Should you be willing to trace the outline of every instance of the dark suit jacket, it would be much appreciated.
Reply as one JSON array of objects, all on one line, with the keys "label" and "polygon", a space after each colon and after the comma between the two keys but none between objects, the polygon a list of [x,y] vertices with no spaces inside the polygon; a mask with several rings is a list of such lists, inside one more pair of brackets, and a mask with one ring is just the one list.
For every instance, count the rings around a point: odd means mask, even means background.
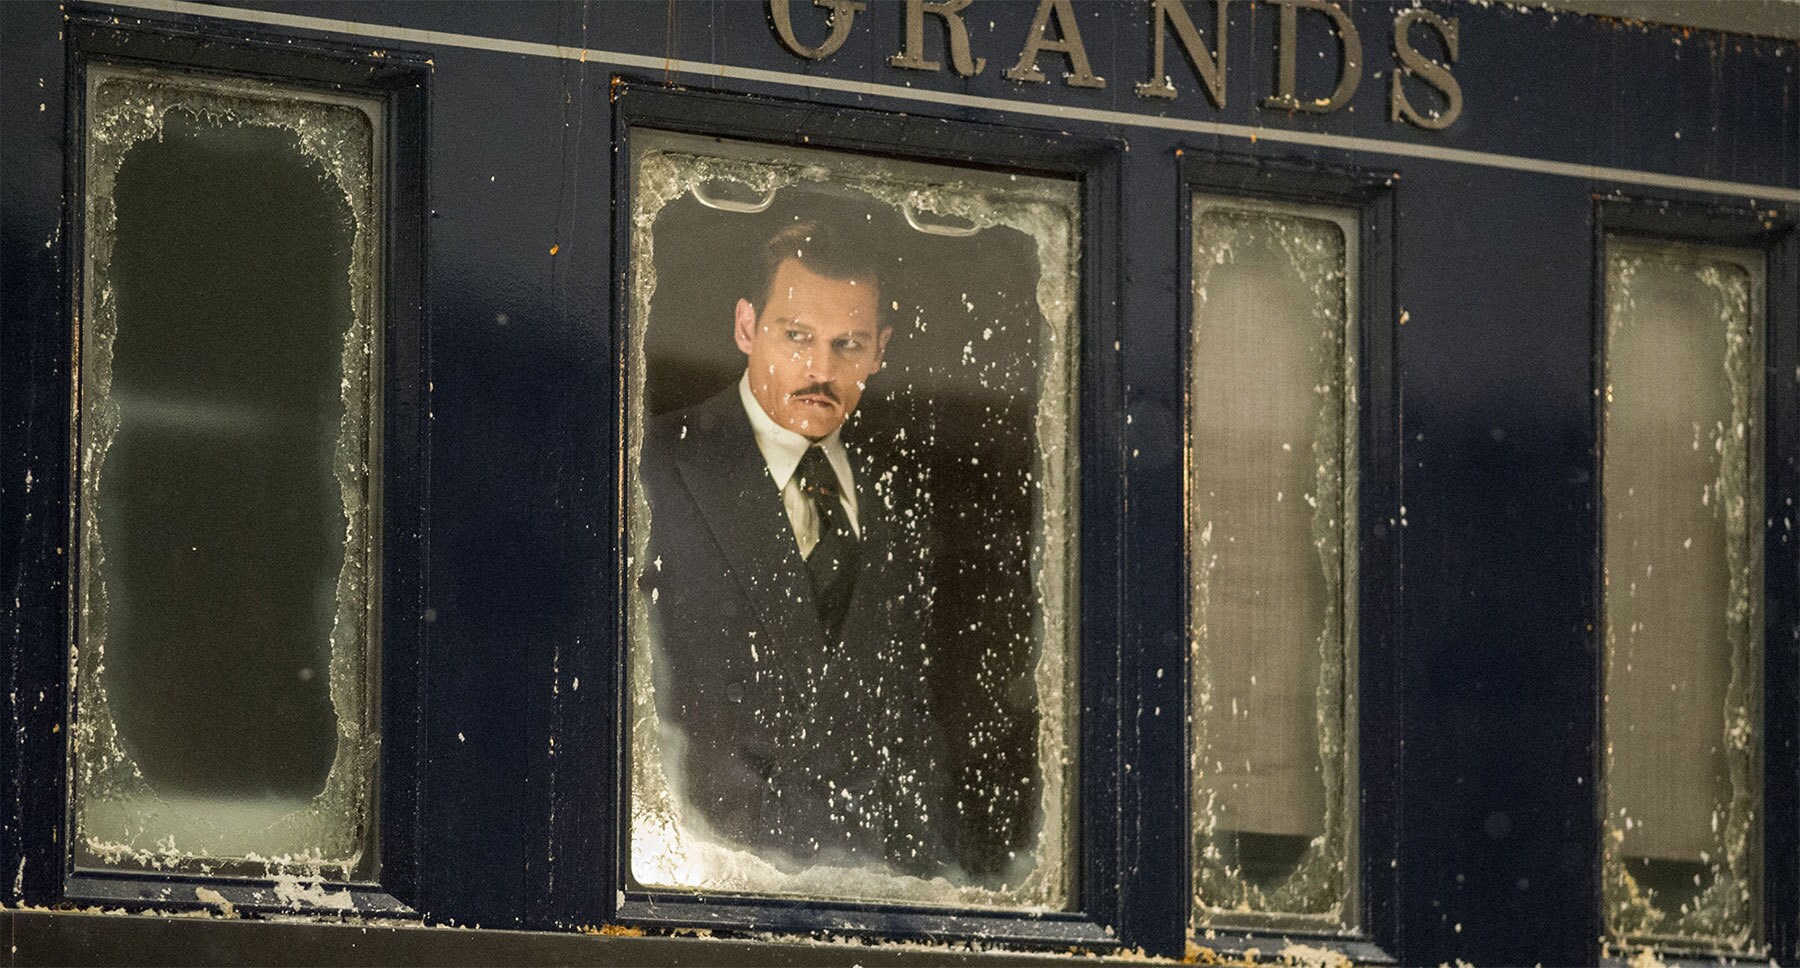
[{"label": "dark suit jacket", "polygon": [[828,641],[815,609],[805,564],[734,385],[699,405],[652,419],[642,449],[641,476],[650,508],[649,559],[642,571],[641,591],[650,597],[658,715],[685,740],[669,774],[717,836],[788,868],[823,862],[888,865],[904,872],[932,874],[943,864],[940,830],[947,817],[936,727],[928,710],[927,645],[918,613],[929,601],[917,548],[888,517],[894,500],[886,479],[865,463],[855,468],[863,563],[839,643]]}]

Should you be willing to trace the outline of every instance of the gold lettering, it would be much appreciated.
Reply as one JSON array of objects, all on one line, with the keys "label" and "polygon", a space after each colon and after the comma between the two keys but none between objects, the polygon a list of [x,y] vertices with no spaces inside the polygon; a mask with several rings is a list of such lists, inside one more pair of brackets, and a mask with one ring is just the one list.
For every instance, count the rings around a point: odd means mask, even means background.
[{"label": "gold lettering", "polygon": [[924,22],[927,14],[941,18],[944,24],[954,73],[963,77],[973,77],[985,69],[986,59],[972,57],[969,34],[960,14],[973,0],[905,0],[904,19],[905,36],[903,50],[888,59],[889,64],[896,67],[929,71],[938,71],[942,67],[936,60],[927,60],[924,55]]},{"label": "gold lettering", "polygon": [[[1063,53],[1070,63],[1071,71],[1065,75],[1066,84],[1077,87],[1105,88],[1105,78],[1094,75],[1078,29],[1070,0],[1041,0],[1032,22],[1026,44],[1017,63],[1003,73],[1006,78],[1020,82],[1044,83],[1047,77],[1035,66],[1039,55],[1043,51]],[[1058,22],[1059,38],[1053,41],[1044,35],[1052,13]]]},{"label": "gold lettering", "polygon": [[[1278,25],[1278,61],[1275,93],[1262,102],[1263,107],[1314,113],[1330,113],[1346,104],[1359,85],[1362,73],[1362,51],[1360,37],[1348,14],[1334,4],[1321,0],[1268,0],[1280,6]],[[1302,101],[1296,94],[1296,52],[1298,13],[1302,8],[1324,14],[1333,21],[1340,43],[1340,71],[1337,85],[1329,98]]]},{"label": "gold lettering", "polygon": [[794,31],[790,0],[769,0],[769,16],[780,42],[794,54],[810,59],[817,60],[828,56],[840,49],[849,37],[856,13],[866,8],[866,3],[861,0],[813,0],[813,6],[832,11],[827,20],[830,30],[824,41],[816,47],[801,44]]},{"label": "gold lettering", "polygon": [[1165,69],[1166,28],[1172,26],[1189,63],[1194,67],[1215,107],[1223,108],[1225,101],[1228,0],[1214,0],[1216,55],[1208,52],[1194,23],[1187,13],[1182,0],[1152,0],[1151,29],[1153,40],[1152,79],[1135,86],[1138,96],[1174,99],[1177,91]]},{"label": "gold lettering", "polygon": [[[1457,59],[1459,46],[1458,20],[1445,18],[1434,12],[1421,8],[1408,8],[1396,18],[1394,30],[1394,45],[1398,62],[1404,70],[1394,70],[1391,83],[1391,121],[1404,120],[1423,129],[1441,130],[1450,126],[1461,114],[1464,101],[1460,86],[1447,67]],[[1415,74],[1442,94],[1446,103],[1444,109],[1434,115],[1425,115],[1416,110],[1406,95],[1402,81],[1402,73]],[[1424,22],[1439,34],[1443,42],[1446,63],[1441,65],[1427,58],[1411,45],[1409,31],[1414,22]]]}]

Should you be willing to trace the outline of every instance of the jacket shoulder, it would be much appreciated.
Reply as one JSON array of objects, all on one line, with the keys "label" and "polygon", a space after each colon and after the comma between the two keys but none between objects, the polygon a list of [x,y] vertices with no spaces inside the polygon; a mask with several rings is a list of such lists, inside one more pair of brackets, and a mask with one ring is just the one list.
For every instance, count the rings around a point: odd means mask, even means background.
[{"label": "jacket shoulder", "polygon": [[740,427],[748,429],[748,420],[743,414],[736,386],[734,382],[717,394],[698,404],[654,416],[645,423],[645,450],[660,456],[670,456],[698,448],[703,449],[710,443]]}]

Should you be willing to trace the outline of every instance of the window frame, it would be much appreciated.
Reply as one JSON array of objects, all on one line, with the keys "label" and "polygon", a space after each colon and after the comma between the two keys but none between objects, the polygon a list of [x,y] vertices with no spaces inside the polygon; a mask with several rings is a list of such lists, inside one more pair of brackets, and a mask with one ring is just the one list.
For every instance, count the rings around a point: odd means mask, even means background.
[{"label": "window frame", "polygon": [[[1229,956],[1278,949],[1293,940],[1338,951],[1360,963],[1393,964],[1400,937],[1400,832],[1405,803],[1401,770],[1403,731],[1399,613],[1403,513],[1400,410],[1399,326],[1394,303],[1395,188],[1392,179],[1371,171],[1298,161],[1283,162],[1180,148],[1179,302],[1183,453],[1195,460],[1192,424],[1185,397],[1195,375],[1192,356],[1194,207],[1196,200],[1241,201],[1249,208],[1329,219],[1346,227],[1347,251],[1355,253],[1345,291],[1355,331],[1357,393],[1354,413],[1357,456],[1354,534],[1358,569],[1354,603],[1356,623],[1347,663],[1346,693],[1355,700],[1344,721],[1352,747],[1347,796],[1351,824],[1347,878],[1353,926],[1339,933],[1271,914],[1265,922],[1197,928],[1194,918],[1193,859],[1184,848],[1181,887],[1187,941]],[[1190,646],[1192,508],[1184,506],[1180,602],[1183,643],[1180,705],[1183,725],[1192,714],[1193,655]],[[1191,734],[1183,727],[1179,789],[1169,791],[1180,805],[1182,837],[1191,841],[1194,818],[1188,769]]]},{"label": "window frame", "polygon": [[19,761],[23,824],[19,833],[20,885],[26,903],[67,903],[178,910],[217,908],[195,895],[205,887],[245,912],[310,911],[312,904],[275,902],[273,877],[205,875],[191,871],[149,872],[80,866],[73,848],[72,759],[66,727],[75,717],[70,656],[79,639],[74,594],[78,577],[79,326],[82,317],[88,87],[92,69],[142,71],[274,84],[291,90],[380,102],[376,163],[382,188],[376,256],[380,386],[374,426],[379,498],[376,639],[380,644],[375,692],[381,751],[375,776],[374,875],[369,881],[320,881],[329,891],[348,892],[356,913],[412,917],[418,889],[423,761],[421,683],[427,624],[422,620],[428,494],[427,359],[424,330],[426,118],[428,63],[400,51],[372,52],[340,44],[236,30],[196,17],[121,21],[100,11],[76,10],[66,22],[65,156],[63,231],[63,325],[40,328],[27,372],[17,374],[59,405],[47,416],[56,425],[64,475],[35,493],[30,524],[58,549],[56,610],[41,641],[57,643],[18,667],[14,686],[46,697],[33,712],[45,728],[26,730]]},{"label": "window frame", "polygon": [[[1790,962],[1800,957],[1800,785],[1800,543],[1793,538],[1794,505],[1800,498],[1800,394],[1800,231],[1792,208],[1747,206],[1696,195],[1654,197],[1616,192],[1594,192],[1591,279],[1592,398],[1589,429],[1592,438],[1591,543],[1588,646],[1593,688],[1589,771],[1592,777],[1590,905],[1597,960],[1610,965],[1628,964],[1632,951],[1649,949],[1668,964]],[[1697,247],[1718,246],[1763,253],[1763,469],[1764,477],[1763,576],[1762,900],[1760,932],[1765,951],[1730,951],[1700,943],[1669,947],[1616,940],[1606,922],[1600,836],[1605,828],[1605,676],[1604,611],[1605,513],[1602,476],[1609,241],[1618,236],[1630,243],[1666,242]]]},{"label": "window frame", "polygon": [[614,78],[613,297],[608,395],[621,417],[606,429],[612,452],[602,492],[610,495],[615,536],[624,533],[625,409],[633,404],[619,375],[629,372],[632,173],[628,161],[636,128],[1076,179],[1080,183],[1080,343],[1075,355],[1080,455],[1077,656],[1081,692],[1075,826],[1079,841],[1073,903],[1067,912],[1016,911],[878,902],[641,890],[631,887],[624,846],[629,843],[626,662],[626,547],[617,543],[605,564],[605,586],[612,594],[611,634],[596,660],[610,671],[593,701],[607,701],[601,755],[586,765],[559,760],[560,771],[583,770],[580,788],[605,792],[610,813],[603,832],[572,851],[557,842],[574,831],[552,830],[552,855],[560,859],[592,858],[581,893],[588,922],[666,929],[692,928],[868,935],[898,940],[997,942],[1033,948],[1112,950],[1133,943],[1119,854],[1132,825],[1120,798],[1117,774],[1126,734],[1116,666],[1125,644],[1119,602],[1119,374],[1112,347],[1118,336],[1118,286],[1114,259],[1122,146],[1116,142],[907,115],[876,108],[821,112],[813,105],[739,93],[667,89],[650,81]]}]

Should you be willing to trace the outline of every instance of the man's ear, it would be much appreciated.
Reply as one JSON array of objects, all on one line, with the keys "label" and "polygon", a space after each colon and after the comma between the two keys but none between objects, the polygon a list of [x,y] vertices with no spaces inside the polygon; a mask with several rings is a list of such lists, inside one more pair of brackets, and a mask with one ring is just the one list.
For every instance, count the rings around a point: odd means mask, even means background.
[{"label": "man's ear", "polygon": [[747,300],[741,298],[736,302],[734,318],[734,335],[736,344],[741,351],[747,355],[751,353],[757,325],[757,310]]},{"label": "man's ear", "polygon": [[893,327],[889,325],[878,327],[877,346],[873,365],[869,372],[872,375],[880,370],[885,357],[885,349],[893,332]]}]

